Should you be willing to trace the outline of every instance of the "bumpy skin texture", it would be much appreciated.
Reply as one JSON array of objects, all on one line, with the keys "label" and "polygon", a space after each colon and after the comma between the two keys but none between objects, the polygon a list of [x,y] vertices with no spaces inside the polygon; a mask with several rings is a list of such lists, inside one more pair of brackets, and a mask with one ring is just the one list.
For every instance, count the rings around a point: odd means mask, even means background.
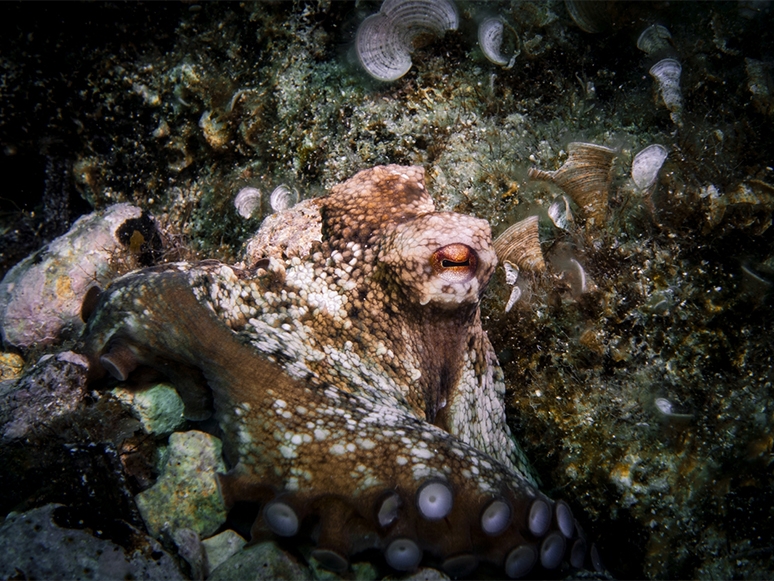
[{"label": "bumpy skin texture", "polygon": [[[292,237],[264,247],[268,255],[245,270],[212,261],[170,264],[129,274],[119,279],[85,310],[89,316],[83,348],[93,364],[124,380],[137,365],[153,366],[170,376],[184,399],[189,417],[204,418],[211,404],[225,435],[225,447],[233,468],[219,479],[226,503],[244,500],[264,502],[264,510],[253,527],[254,538],[271,532],[286,536],[309,533],[317,544],[316,557],[331,569],[345,569],[351,555],[366,548],[381,548],[389,565],[408,571],[422,559],[464,576],[484,560],[518,577],[537,567],[558,568],[567,552],[580,565],[586,548],[566,505],[549,500],[536,489],[526,462],[505,424],[502,374],[480,321],[479,300],[497,263],[486,222],[465,215],[436,212],[424,185],[422,168],[387,166],[366,170],[334,188],[327,197],[305,202],[296,224],[299,238],[320,240],[294,246]],[[259,234],[273,240],[270,220]]]}]

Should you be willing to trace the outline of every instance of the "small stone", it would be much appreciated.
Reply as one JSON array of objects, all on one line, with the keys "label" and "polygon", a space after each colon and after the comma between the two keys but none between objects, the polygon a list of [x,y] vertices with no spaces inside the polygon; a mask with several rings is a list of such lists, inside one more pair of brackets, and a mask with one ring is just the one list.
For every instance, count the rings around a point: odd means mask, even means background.
[{"label": "small stone", "polygon": [[451,578],[439,570],[427,567],[424,567],[419,569],[414,573],[404,577],[401,577],[401,581],[447,581]]},{"label": "small stone", "polygon": [[184,424],[184,404],[174,388],[164,384],[158,384],[148,389],[136,391],[120,387],[113,389],[111,393],[118,399],[132,408],[133,415],[139,419],[143,427],[148,434],[159,435],[168,435]]},{"label": "small stone", "polygon": [[87,396],[87,369],[78,360],[78,356],[72,352],[70,356],[62,354],[58,357],[50,355],[40,358],[36,364],[30,366],[27,372],[17,380],[3,381],[0,385],[0,435],[6,439],[24,438],[41,430],[58,420],[75,414]]},{"label": "small stone", "polygon": [[219,566],[209,577],[207,581],[228,581],[232,579],[239,579],[243,581],[266,581],[278,579],[297,580],[309,580],[313,579],[309,570],[303,567],[290,555],[282,550],[273,542],[269,541],[248,547],[238,552]]},{"label": "small stone", "polygon": [[205,554],[203,546],[199,536],[195,531],[187,528],[174,530],[172,537],[178,549],[178,555],[184,559],[190,567],[191,575],[191,579],[203,579],[205,576]]},{"label": "small stone", "polygon": [[242,549],[246,544],[246,540],[234,531],[230,529],[202,541],[202,545],[204,549],[206,558],[206,569],[205,574],[212,572],[224,562]]},{"label": "small stone", "polygon": [[215,474],[226,470],[221,454],[222,444],[220,440],[206,433],[194,431],[173,433],[169,438],[168,457],[164,471],[154,486],[136,496],[135,500],[149,532],[155,537],[167,526],[171,531],[188,527],[202,536],[212,535],[226,519],[227,512],[219,492]]},{"label": "small stone", "polygon": [[351,567],[355,581],[366,581],[378,578],[378,574],[374,565],[368,562],[361,562],[359,563],[353,563]]}]

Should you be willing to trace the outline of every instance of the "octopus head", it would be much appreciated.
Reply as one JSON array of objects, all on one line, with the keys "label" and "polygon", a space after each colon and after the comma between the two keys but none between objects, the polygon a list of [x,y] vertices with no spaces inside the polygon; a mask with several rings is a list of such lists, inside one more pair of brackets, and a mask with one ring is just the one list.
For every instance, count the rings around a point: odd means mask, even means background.
[{"label": "octopus head", "polygon": [[379,261],[411,301],[423,306],[428,304],[444,308],[455,308],[460,306],[477,304],[497,264],[497,259],[492,244],[488,222],[469,216],[446,212],[438,212],[417,217],[397,225],[382,248]]}]

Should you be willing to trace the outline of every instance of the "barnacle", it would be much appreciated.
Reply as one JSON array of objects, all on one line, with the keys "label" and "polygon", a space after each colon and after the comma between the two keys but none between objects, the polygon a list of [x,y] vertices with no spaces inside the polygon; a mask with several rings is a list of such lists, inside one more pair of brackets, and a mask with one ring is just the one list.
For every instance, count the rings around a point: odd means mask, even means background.
[{"label": "barnacle", "polygon": [[644,29],[639,37],[636,44],[637,48],[650,55],[662,54],[670,48],[671,34],[667,28],[658,24],[654,24]]},{"label": "barnacle", "polygon": [[282,184],[273,190],[270,196],[270,203],[273,211],[280,212],[288,209],[298,203],[299,195],[297,191],[284,184]]}]

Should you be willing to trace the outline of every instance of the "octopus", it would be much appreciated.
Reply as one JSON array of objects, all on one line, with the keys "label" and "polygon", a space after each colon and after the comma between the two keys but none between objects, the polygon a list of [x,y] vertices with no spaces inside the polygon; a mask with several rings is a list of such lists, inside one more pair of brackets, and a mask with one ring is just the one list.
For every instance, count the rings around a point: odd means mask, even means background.
[{"label": "octopus", "polygon": [[370,168],[331,188],[327,196],[306,201],[267,219],[250,245],[247,260],[233,267],[214,260],[165,264],[132,272],[87,295],[82,309],[86,324],[82,344],[96,377],[108,374],[123,382],[139,367],[150,367],[167,376],[179,392],[189,418],[204,419],[213,413],[222,431],[229,473],[218,475],[220,491],[227,506],[249,501],[262,508],[251,529],[252,538],[303,536],[314,544],[312,556],[331,571],[345,571],[356,553],[377,549],[392,569],[409,572],[424,563],[440,567],[452,576],[466,576],[482,565],[515,578],[583,566],[587,552],[583,533],[566,502],[552,500],[539,490],[524,454],[506,425],[504,377],[481,322],[479,303],[497,264],[488,223],[472,216],[437,211],[425,186],[423,168],[391,165]]}]

